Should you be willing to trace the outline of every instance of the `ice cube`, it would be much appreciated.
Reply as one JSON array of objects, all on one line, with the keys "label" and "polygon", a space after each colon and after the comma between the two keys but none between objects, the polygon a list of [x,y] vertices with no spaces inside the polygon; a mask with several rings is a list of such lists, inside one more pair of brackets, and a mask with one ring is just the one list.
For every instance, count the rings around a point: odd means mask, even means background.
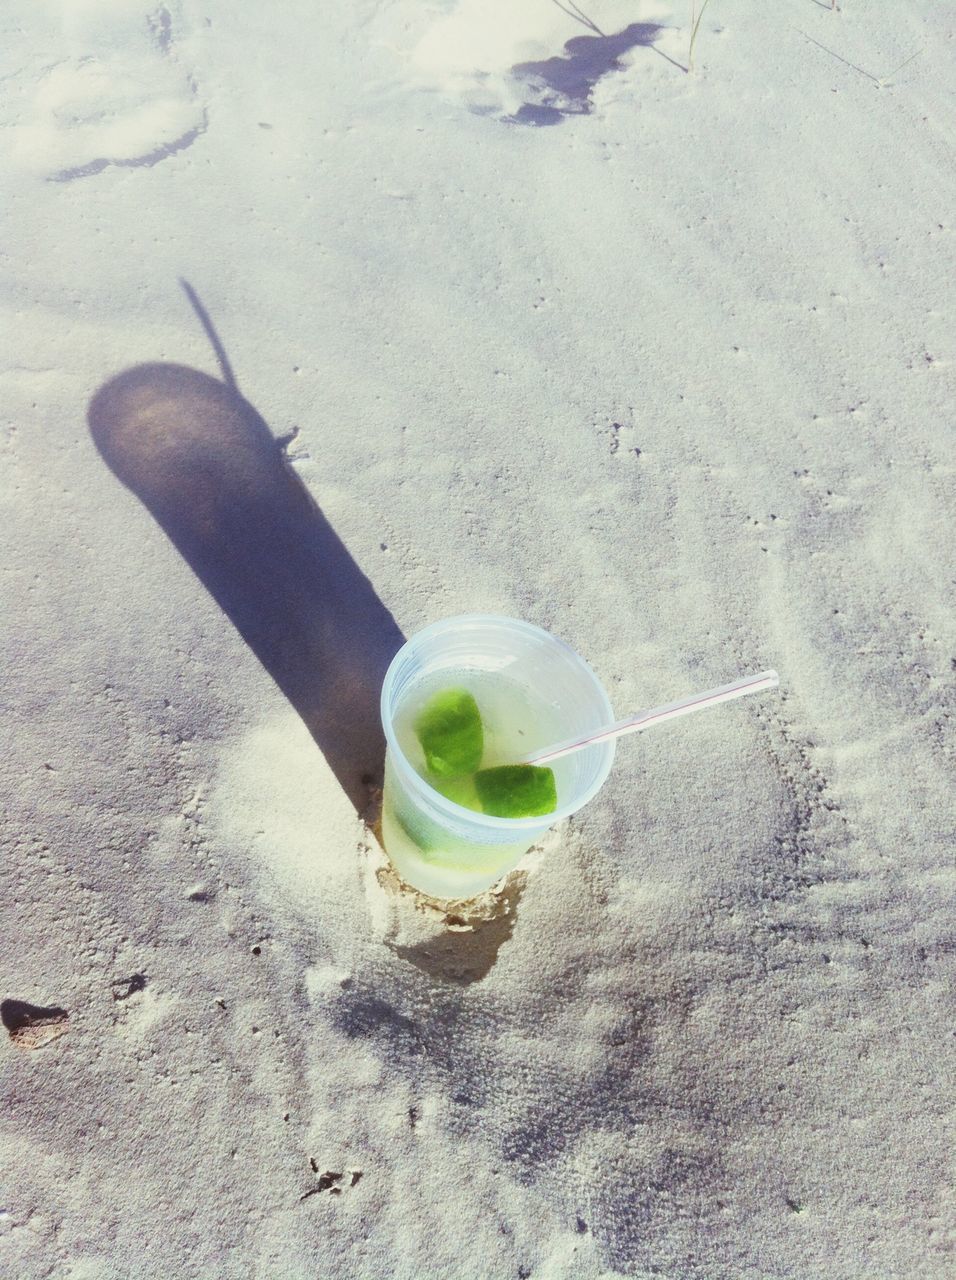
[{"label": "ice cube", "polygon": [[502,766],[480,770],[475,774],[474,782],[484,812],[494,816],[510,818],[540,816],[553,812],[557,806],[557,793],[554,775],[550,768],[523,764]]},{"label": "ice cube", "polygon": [[480,713],[474,697],[466,690],[451,688],[440,691],[430,698],[416,720],[414,728],[425,754],[427,770],[441,778],[450,778],[473,772],[479,768],[483,750],[483,728]]}]

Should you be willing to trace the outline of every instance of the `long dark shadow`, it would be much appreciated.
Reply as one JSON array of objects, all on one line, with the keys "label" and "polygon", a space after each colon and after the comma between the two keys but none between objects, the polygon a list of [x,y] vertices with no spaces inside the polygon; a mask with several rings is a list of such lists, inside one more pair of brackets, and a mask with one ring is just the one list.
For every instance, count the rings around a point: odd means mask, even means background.
[{"label": "long dark shadow", "polygon": [[257,411],[231,386],[195,369],[171,363],[151,363],[130,368],[101,387],[89,404],[88,421],[94,443],[110,469],[146,506],[305,722],[344,790],[360,812],[368,805],[368,783],[380,779],[385,749],[377,705],[385,669],[404,639],[393,618],[285,458],[282,449]]}]

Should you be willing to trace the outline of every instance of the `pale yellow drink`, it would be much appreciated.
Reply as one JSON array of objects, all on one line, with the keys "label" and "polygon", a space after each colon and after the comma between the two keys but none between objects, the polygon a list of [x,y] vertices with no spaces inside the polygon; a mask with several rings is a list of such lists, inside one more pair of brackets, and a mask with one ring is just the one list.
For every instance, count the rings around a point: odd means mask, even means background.
[{"label": "pale yellow drink", "polygon": [[431,896],[448,899],[471,897],[493,886],[556,821],[579,808],[600,788],[613,762],[614,744],[602,743],[554,762],[558,802],[555,813],[527,818],[503,818],[476,811],[452,799],[459,782],[427,779],[423,752],[413,725],[424,704],[438,691],[453,688],[469,691],[478,704],[484,727],[483,769],[513,763],[572,734],[598,728],[614,718],[607,696],[587,664],[564,643],[531,624],[494,616],[471,615],[437,622],[412,638],[394,658],[382,688],[382,719],[388,745],[382,823],[385,848],[398,873],[408,883]]}]

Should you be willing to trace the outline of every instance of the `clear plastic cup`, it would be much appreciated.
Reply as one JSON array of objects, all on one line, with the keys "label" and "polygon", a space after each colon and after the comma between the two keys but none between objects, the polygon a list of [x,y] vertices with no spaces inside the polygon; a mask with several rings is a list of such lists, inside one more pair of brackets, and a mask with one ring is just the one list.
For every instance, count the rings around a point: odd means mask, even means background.
[{"label": "clear plastic cup", "polygon": [[406,700],[415,696],[423,681],[471,688],[481,709],[483,681],[500,702],[503,689],[513,691],[516,704],[528,712],[514,758],[576,734],[598,729],[614,719],[608,696],[589,666],[568,645],[532,624],[502,617],[469,615],[438,621],[410,639],[395,656],[387,672],[382,689],[381,710],[387,745],[382,823],[384,846],[401,879],[429,896],[446,899],[471,898],[494,885],[554,823],[580,809],[604,784],[613,762],[615,741],[600,742],[554,762],[559,808],[544,817],[500,818],[469,810],[436,791],[410,762],[396,732],[396,721]]}]

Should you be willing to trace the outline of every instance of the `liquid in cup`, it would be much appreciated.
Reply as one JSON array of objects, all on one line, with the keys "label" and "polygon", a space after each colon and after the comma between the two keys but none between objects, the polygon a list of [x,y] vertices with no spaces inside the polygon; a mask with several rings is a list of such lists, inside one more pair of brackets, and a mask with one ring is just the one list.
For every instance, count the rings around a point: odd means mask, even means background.
[{"label": "liquid in cup", "polygon": [[387,744],[382,824],[385,849],[402,880],[424,893],[441,899],[469,898],[493,886],[553,824],[583,806],[603,785],[614,758],[614,742],[604,742],[553,762],[559,805],[552,815],[525,818],[501,818],[473,811],[436,790],[424,776],[424,755],[413,728],[418,714],[431,695],[445,688],[465,689],[476,698],[486,737],[482,768],[512,763],[559,740],[606,725],[614,717],[608,698],[592,670],[569,646],[536,626],[516,620],[485,615],[469,615],[437,622],[412,638],[397,654],[386,675],[382,693],[382,716]]}]

